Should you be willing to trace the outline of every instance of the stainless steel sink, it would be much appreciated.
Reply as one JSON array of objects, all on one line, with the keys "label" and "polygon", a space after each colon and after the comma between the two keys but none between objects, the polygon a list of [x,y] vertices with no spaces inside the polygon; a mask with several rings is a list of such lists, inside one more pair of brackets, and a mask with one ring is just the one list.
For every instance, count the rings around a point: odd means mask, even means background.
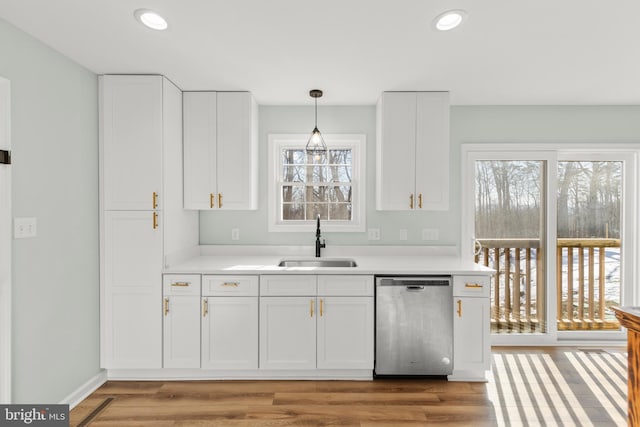
[{"label": "stainless steel sink", "polygon": [[339,267],[357,267],[357,263],[352,259],[284,259],[277,265],[280,267],[328,267],[332,268]]}]

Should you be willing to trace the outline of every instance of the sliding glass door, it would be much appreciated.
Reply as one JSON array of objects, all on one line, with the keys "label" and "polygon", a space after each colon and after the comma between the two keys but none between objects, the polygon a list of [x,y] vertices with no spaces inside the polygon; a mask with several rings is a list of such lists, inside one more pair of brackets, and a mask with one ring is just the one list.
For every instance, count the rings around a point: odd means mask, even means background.
[{"label": "sliding glass door", "polygon": [[[496,270],[491,289],[491,327],[495,343],[543,343],[566,339],[591,339],[595,340],[624,339],[623,335],[610,307],[614,305],[629,305],[633,303],[633,280],[637,223],[636,204],[636,153],[627,150],[600,152],[551,150],[529,151],[463,150],[467,171],[473,171],[473,176],[464,176],[463,231],[463,250],[477,262]],[[472,247],[464,248],[470,237],[474,240]]]}]

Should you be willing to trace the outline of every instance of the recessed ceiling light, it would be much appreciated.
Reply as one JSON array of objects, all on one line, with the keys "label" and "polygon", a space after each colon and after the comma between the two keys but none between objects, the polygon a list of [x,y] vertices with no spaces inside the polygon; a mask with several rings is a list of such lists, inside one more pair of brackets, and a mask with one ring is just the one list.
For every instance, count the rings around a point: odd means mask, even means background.
[{"label": "recessed ceiling light", "polygon": [[168,25],[166,20],[161,16],[157,13],[151,10],[145,9],[139,9],[134,12],[135,18],[140,22],[147,27],[152,29],[161,31],[167,29]]},{"label": "recessed ceiling light", "polygon": [[437,16],[434,20],[434,24],[435,28],[441,31],[446,31],[451,30],[455,28],[461,24],[466,17],[467,13],[463,10],[449,10]]}]

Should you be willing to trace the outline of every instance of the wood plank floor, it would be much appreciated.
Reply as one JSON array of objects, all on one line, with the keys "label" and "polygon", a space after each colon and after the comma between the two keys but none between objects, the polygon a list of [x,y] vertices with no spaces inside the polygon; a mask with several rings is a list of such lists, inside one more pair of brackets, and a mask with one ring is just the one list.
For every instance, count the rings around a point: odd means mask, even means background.
[{"label": "wood plank floor", "polygon": [[502,347],[493,349],[492,374],[489,383],[464,383],[435,379],[377,379],[373,381],[109,381],[71,411],[71,426],[224,426],[234,427],[257,426],[307,426],[408,427],[433,425],[446,426],[626,426],[626,352],[622,348],[582,349],[564,347],[542,348],[524,348]]}]

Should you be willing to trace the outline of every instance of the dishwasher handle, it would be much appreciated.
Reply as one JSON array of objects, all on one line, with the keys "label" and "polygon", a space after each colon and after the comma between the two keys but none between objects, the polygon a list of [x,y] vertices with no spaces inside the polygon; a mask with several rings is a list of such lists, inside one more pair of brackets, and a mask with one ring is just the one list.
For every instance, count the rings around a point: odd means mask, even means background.
[{"label": "dishwasher handle", "polygon": [[414,292],[423,291],[425,287],[426,286],[416,285],[406,285],[406,290],[409,292]]},{"label": "dishwasher handle", "polygon": [[377,278],[377,286],[395,286],[416,287],[445,286],[451,286],[451,276],[430,276],[428,277],[381,277]]}]

